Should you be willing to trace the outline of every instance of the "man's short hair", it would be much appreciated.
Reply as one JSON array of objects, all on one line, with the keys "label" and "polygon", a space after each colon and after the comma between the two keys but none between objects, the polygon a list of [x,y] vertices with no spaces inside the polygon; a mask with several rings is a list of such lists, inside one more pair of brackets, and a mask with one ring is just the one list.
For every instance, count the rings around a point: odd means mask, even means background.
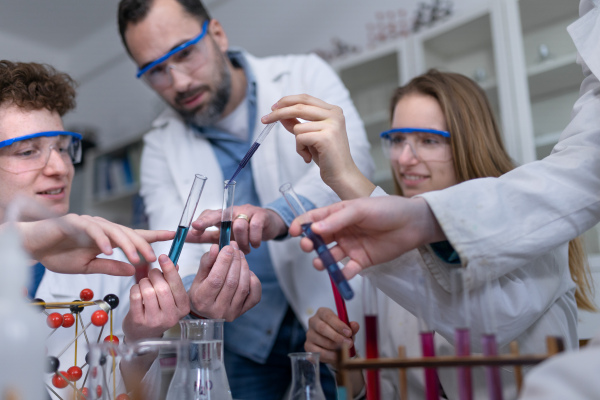
[{"label": "man's short hair", "polygon": [[[142,21],[147,15],[154,1],[155,0],[121,0],[118,9],[118,23],[120,36],[124,46],[129,53],[129,49],[125,40],[125,32],[129,24],[136,24]],[[189,14],[198,18],[199,22],[203,22],[206,20],[210,20],[210,15],[200,0],[173,0],[178,2],[184,9]]]},{"label": "man's short hair", "polygon": [[57,112],[61,117],[69,111],[75,108],[76,85],[74,80],[67,74],[56,71],[52,66],[46,64],[15,62],[0,59],[0,106],[12,105],[29,110],[36,110],[47,109],[52,112]]}]

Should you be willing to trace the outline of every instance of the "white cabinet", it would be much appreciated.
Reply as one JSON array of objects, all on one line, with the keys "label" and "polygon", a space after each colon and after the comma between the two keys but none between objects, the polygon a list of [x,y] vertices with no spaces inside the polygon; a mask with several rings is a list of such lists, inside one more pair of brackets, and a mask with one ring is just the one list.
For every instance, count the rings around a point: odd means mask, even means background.
[{"label": "white cabinet", "polygon": [[136,228],[145,228],[147,225],[142,201],[138,194],[140,178],[140,162],[143,143],[140,137],[135,139],[100,151],[95,149],[91,150],[86,154],[85,167],[83,173],[84,201],[83,213],[103,217],[113,222]]}]

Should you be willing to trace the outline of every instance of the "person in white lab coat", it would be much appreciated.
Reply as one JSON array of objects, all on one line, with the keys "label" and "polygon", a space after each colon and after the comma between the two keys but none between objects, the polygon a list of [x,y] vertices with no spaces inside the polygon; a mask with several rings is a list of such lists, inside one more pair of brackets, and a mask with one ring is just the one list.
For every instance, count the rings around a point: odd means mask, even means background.
[{"label": "person in white lab coat", "polygon": [[[365,175],[370,176],[374,169],[364,128],[347,90],[333,70],[316,55],[292,55],[257,58],[247,52],[230,48],[224,27],[210,16],[198,0],[167,0],[139,1],[121,0],[119,11],[119,26],[124,45],[139,69],[138,74],[170,107],[154,121],[151,131],[145,135],[141,171],[141,190],[152,229],[173,226],[179,218],[194,174],[200,173],[208,177],[198,209],[208,209],[191,226],[202,233],[199,238],[192,229],[188,238],[209,244],[218,241],[218,232],[204,230],[212,226],[220,227],[224,180],[231,177],[249,148],[264,128],[258,117],[267,112],[276,100],[287,94],[312,93],[343,108],[346,118],[349,145],[355,162]],[[297,239],[287,237],[287,224],[294,218],[278,189],[283,183],[290,182],[308,209],[333,203],[340,198],[319,178],[319,167],[304,163],[295,153],[294,137],[278,124],[262,143],[246,167],[237,175],[232,230],[234,236],[263,285],[262,302],[233,323],[227,322],[224,330],[225,362],[233,397],[265,399],[282,397],[291,381],[291,367],[287,353],[302,351],[308,318],[322,305],[335,306],[328,275],[311,268],[311,256],[302,252]],[[205,251],[206,244],[186,245],[179,261],[182,276],[195,272],[199,255]],[[331,398],[335,395],[334,378],[322,367],[322,383]],[[348,303],[350,314],[358,313],[358,302]],[[359,281],[352,283],[356,295],[360,293]]]},{"label": "person in white lab coat", "polygon": [[[101,300],[111,293],[118,297],[118,302],[113,302],[112,320],[100,337],[101,327],[91,326],[86,330],[85,341],[112,335],[120,341],[134,341],[147,338],[157,338],[189,313],[190,298],[175,267],[164,254],[159,259],[162,270],[151,271],[148,277],[136,284],[132,277],[88,273],[106,271],[132,275],[133,267],[117,261],[95,258],[100,253],[111,253],[114,246],[121,245],[132,262],[140,262],[138,251],[151,261],[156,259],[148,241],[172,239],[173,232],[135,231],[97,217],[68,215],[53,221],[22,222],[17,224],[24,237],[24,247],[40,258],[31,269],[33,275],[27,291],[31,298],[37,297],[47,302],[78,301],[82,289],[92,289],[94,300]],[[0,65],[0,151],[0,218],[5,218],[5,212],[12,203],[24,198],[58,216],[67,214],[75,163],[81,160],[81,135],[63,130],[62,116],[75,107],[74,83],[70,77],[47,65],[32,63],[18,63],[2,60]],[[207,309],[222,301],[231,308],[242,312],[260,300],[260,283],[251,274],[241,252],[234,242],[218,254],[216,245],[202,260],[192,288],[220,289],[221,300],[205,290],[192,291],[191,296],[210,297],[213,301],[206,301]],[[85,363],[86,348],[83,335],[79,341],[79,352],[75,346],[64,347],[74,338],[74,326],[60,327],[47,339],[48,356],[57,356],[60,363],[59,371],[67,371],[71,367],[82,367]],[[154,372],[144,376],[154,361],[152,357],[140,357],[121,364],[120,372],[127,383],[152,383],[155,377]],[[80,227],[95,240],[90,243],[80,242],[79,246],[72,240],[64,240],[67,228]],[[213,273],[239,283],[238,289],[230,290],[215,286]],[[77,324],[87,324],[96,307],[85,307],[81,313],[84,321]],[[47,262],[53,269],[48,271],[40,261]],[[65,268],[58,265],[69,257]],[[70,272],[69,276],[54,271]],[[81,263],[79,270],[73,263]],[[55,391],[68,390],[55,387]]]},{"label": "person in white lab coat", "polygon": [[[446,188],[461,181],[484,176],[498,176],[514,168],[504,149],[489,105],[483,93],[473,81],[459,74],[441,73],[433,70],[412,80],[409,84],[397,90],[392,100],[392,129],[381,134],[388,153],[398,193],[409,196]],[[545,335],[556,335],[564,337],[569,348],[577,347],[575,285],[570,277],[567,249],[565,245],[544,255],[525,267],[501,276],[494,276],[490,295],[494,300],[498,326],[497,339],[506,352],[509,341],[518,340],[524,353],[542,353],[545,348]],[[454,323],[459,318],[461,310],[451,309],[449,275],[453,267],[459,267],[459,260],[454,252],[437,243],[421,250],[409,252],[395,261],[363,271],[374,283],[400,305],[415,314],[420,300],[411,288],[415,281],[413,265],[427,270],[426,279],[430,279],[433,292],[431,302],[439,315],[433,324],[435,331],[443,337],[437,340],[438,353],[453,353],[452,342]],[[288,97],[280,100],[267,120],[299,118],[315,121],[312,126],[284,121],[288,128],[295,133],[302,153],[315,159],[327,175],[343,177],[336,180],[326,179],[343,195],[350,183],[355,192],[346,197],[383,194],[348,165],[352,159],[340,162],[343,152],[330,157],[330,150],[337,139],[344,139],[340,113],[332,112],[332,107],[316,99]],[[351,333],[330,310],[321,310],[311,319],[306,346],[307,351],[320,351],[325,361],[332,362],[334,355],[333,350],[345,340],[351,341]],[[384,339],[382,346],[389,352],[382,356],[395,356],[397,345],[418,342],[416,329],[407,338],[405,329],[395,332],[399,325],[416,327],[413,316],[400,307],[394,308],[384,303],[384,309],[398,315],[405,324],[388,325],[388,319],[380,319],[380,329],[383,338],[391,339],[391,346]],[[468,275],[472,299],[471,307],[473,340],[483,333],[480,305],[485,275],[481,276]],[[572,246],[576,249],[570,264],[575,277],[587,277],[581,246],[578,239]],[[441,383],[449,398],[456,398],[456,384],[447,370],[439,370]],[[504,379],[507,398],[515,398],[513,377],[507,369]],[[423,384],[411,374],[410,391],[423,393]],[[580,294],[582,304],[591,308],[587,293],[587,286],[583,285]],[[475,379],[477,394],[485,397],[484,379]],[[408,356],[419,355],[418,347],[408,346]],[[328,124],[335,127],[329,129],[329,140],[323,138]]]}]

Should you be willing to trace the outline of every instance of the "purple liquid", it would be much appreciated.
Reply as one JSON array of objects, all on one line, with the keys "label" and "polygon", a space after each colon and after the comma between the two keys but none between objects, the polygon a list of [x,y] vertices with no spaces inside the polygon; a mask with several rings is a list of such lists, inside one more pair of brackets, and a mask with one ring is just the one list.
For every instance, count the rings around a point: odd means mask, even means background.
[{"label": "purple liquid", "polygon": [[[502,400],[503,398],[499,367],[486,367],[485,370],[489,399],[492,400]],[[483,356],[497,356],[498,354],[496,338],[494,334],[483,334],[481,338],[483,351]]]},{"label": "purple liquid", "polygon": [[[425,382],[426,400],[439,400],[440,395],[439,392],[439,382],[435,368],[424,368],[425,376]],[[432,331],[420,332],[422,351],[423,357],[435,357],[434,334]]]},{"label": "purple liquid", "polygon": [[[378,348],[377,323],[377,315],[365,315],[366,354],[367,359],[379,357]],[[380,400],[379,370],[368,369],[366,373],[367,383],[366,388],[367,400]]]},{"label": "purple liquid", "polygon": [[[460,400],[473,400],[471,369],[468,367],[457,367],[458,379],[458,391]],[[455,346],[456,356],[470,356],[470,333],[468,328],[457,328],[455,331]]]},{"label": "purple liquid", "polygon": [[229,180],[229,182],[232,182],[239,173],[247,164],[260,145],[260,143],[258,143],[254,142],[242,160],[239,164],[238,167],[232,176]]}]

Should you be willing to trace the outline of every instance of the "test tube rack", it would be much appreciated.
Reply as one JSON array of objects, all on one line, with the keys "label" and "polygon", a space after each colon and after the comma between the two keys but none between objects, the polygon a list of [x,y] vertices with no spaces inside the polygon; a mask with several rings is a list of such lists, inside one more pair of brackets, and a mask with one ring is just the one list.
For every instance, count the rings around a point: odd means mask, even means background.
[{"label": "test tube rack", "polygon": [[[370,359],[349,357],[349,349],[345,346],[337,350],[337,361],[333,367],[337,371],[338,385],[348,388],[350,384],[349,371],[354,370],[398,368],[399,372],[400,399],[407,400],[408,396],[406,370],[410,368],[418,368],[427,367],[432,368],[455,367],[513,366],[514,370],[517,393],[520,393],[522,385],[522,372],[521,367],[525,365],[535,365],[564,350],[564,340],[560,337],[550,336],[546,338],[547,353],[523,355],[519,353],[519,347],[516,341],[510,343],[510,354],[505,354],[494,356],[473,355],[469,356],[440,356],[424,358],[407,358],[404,346],[398,346],[398,358],[378,358]],[[352,400],[351,390],[346,390],[347,399]]]}]

